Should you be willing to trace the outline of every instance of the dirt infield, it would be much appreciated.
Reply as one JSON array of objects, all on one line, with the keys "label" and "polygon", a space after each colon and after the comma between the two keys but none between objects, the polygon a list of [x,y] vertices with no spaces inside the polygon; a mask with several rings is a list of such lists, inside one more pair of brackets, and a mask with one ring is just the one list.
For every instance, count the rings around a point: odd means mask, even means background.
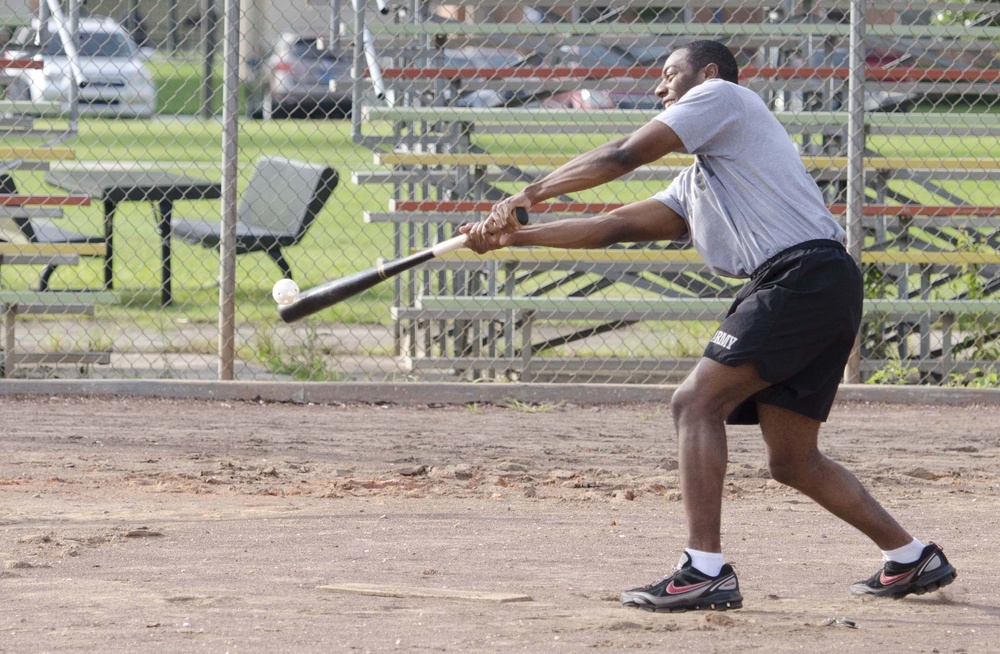
[{"label": "dirt infield", "polygon": [[[838,404],[822,436],[826,451],[858,474],[880,500],[918,537],[941,543],[959,571],[958,581],[939,593],[896,601],[851,598],[846,587],[879,566],[878,549],[800,495],[768,479],[759,435],[751,428],[732,428],[724,516],[726,554],[740,573],[746,608],[723,613],[655,614],[620,607],[617,593],[665,574],[684,544],[674,438],[666,405],[590,406],[333,406],[137,399],[1,398],[3,455],[0,459],[0,652],[109,651],[192,652],[566,652],[632,650],[684,652],[797,651],[1000,652],[1000,565],[997,561],[1000,506],[1000,408]],[[385,597],[324,589],[341,584],[364,584],[402,591],[435,591],[447,597]],[[497,602],[496,593],[529,596],[531,601]]]}]

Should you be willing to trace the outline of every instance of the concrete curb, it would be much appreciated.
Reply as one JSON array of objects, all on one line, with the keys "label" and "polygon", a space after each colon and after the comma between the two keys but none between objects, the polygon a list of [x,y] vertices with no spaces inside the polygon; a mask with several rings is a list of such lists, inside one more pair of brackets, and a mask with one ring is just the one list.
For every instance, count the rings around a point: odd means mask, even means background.
[{"label": "concrete curb", "polygon": [[[677,385],[472,383],[442,383],[418,382],[396,383],[330,382],[264,382],[176,380],[2,380],[0,384],[0,396],[40,395],[75,396],[138,396],[201,400],[234,400],[328,404],[332,403],[447,404],[489,403],[500,404],[508,402],[598,404],[666,402],[671,396]],[[842,385],[837,400],[893,404],[978,405],[1000,405],[1000,389],[973,389],[918,386]]]}]

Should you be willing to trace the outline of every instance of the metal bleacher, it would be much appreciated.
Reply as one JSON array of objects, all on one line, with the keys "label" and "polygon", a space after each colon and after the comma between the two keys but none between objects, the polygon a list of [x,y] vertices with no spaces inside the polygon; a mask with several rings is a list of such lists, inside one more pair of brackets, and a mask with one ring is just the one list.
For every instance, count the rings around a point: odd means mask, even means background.
[{"label": "metal bleacher", "polygon": [[[582,88],[651,91],[661,73],[658,65],[567,66],[528,59],[514,66],[443,66],[445,47],[506,43],[538,51],[564,44],[658,43],[667,51],[699,37],[724,40],[745,59],[740,81],[770,102],[837,216],[846,215],[848,69],[822,50],[849,36],[846,23],[817,20],[818,4],[786,2],[784,18],[745,2],[719,2],[739,19],[721,23],[696,11],[678,10],[670,22],[627,21],[542,23],[432,20],[427,15],[367,25],[371,39],[356,46],[357,67],[368,71],[356,86],[374,83],[378,91],[355,116],[355,139],[373,150],[374,168],[353,173],[354,183],[389,185],[394,199],[386,209],[366,212],[365,220],[393,224],[395,257],[453,235],[457,224],[484,217],[495,199],[579,154],[553,145],[545,149],[542,136],[590,135],[601,140],[626,134],[650,119],[655,111],[614,107],[589,110],[545,106],[548,99]],[[865,241],[861,260],[870,286],[862,344],[864,378],[887,366],[912,366],[922,378],[941,381],[995,365],[989,345],[1000,333],[1000,258],[997,254],[1000,164],[973,146],[1000,147],[1000,121],[996,112],[926,111],[926,98],[995,94],[1000,71],[987,67],[957,66],[971,51],[1000,36],[1000,28],[903,23],[900,10],[894,23],[866,25],[866,34],[877,47],[903,43],[906,53],[899,61],[867,66],[865,90],[882,110],[864,113],[866,202],[861,219]],[[692,252],[668,243],[584,253],[512,249],[481,257],[461,250],[396,281],[393,313],[398,354],[415,374],[461,377],[647,381],[677,378],[698,358],[699,334],[709,333],[739,285],[709,273]],[[672,155],[623,178],[614,191],[629,200],[649,196],[649,188],[666,185],[691,159]],[[618,205],[566,197],[534,209],[535,221],[599,214]],[[509,106],[455,106],[469,89],[515,90]],[[934,144],[969,138],[958,151],[921,150],[904,141],[916,137]],[[659,341],[637,343],[636,329],[643,324]],[[384,54],[382,67],[371,66],[364,47]],[[676,9],[679,3],[659,2],[645,5]],[[900,3],[874,3],[892,11]],[[823,3],[827,11],[848,3]],[[679,328],[692,338],[676,338]]]}]

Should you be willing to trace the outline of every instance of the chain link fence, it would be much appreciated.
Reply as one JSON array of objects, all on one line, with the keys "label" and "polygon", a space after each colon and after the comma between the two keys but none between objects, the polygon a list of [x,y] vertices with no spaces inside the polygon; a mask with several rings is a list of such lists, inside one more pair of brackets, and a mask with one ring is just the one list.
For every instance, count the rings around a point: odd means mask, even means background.
[{"label": "chain link fence", "polygon": [[[304,289],[453,237],[459,224],[484,218],[492,203],[577,154],[647,123],[659,110],[653,91],[668,53],[697,38],[721,39],[738,55],[742,84],[759,93],[787,129],[864,267],[867,296],[859,357],[848,369],[851,380],[996,386],[1000,300],[1000,109],[997,59],[999,2],[781,2],[767,8],[740,0],[622,3],[560,2],[465,4],[409,2],[226,0],[43,2],[33,15],[8,9],[4,36],[0,223],[0,304],[4,313],[3,374],[8,377],[191,378],[258,380],[480,380],[665,382],[679,379],[696,361],[741,283],[714,275],[686,246],[664,242],[595,250],[505,249],[482,257],[465,250],[451,253],[296,324],[279,321],[270,287],[289,275]],[[595,215],[661,191],[690,159],[673,155],[600,188],[536,206],[533,221]]]}]

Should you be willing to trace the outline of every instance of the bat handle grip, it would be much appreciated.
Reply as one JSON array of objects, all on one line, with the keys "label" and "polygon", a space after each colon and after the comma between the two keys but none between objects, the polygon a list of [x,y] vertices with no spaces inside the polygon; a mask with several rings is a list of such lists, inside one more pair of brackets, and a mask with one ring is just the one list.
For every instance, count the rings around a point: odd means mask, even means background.
[{"label": "bat handle grip", "polygon": [[463,234],[438,243],[431,248],[432,254],[436,257],[462,248],[465,244],[468,235]]},{"label": "bat handle grip", "polygon": [[[463,248],[466,242],[467,235],[463,234],[456,237],[441,242],[431,247],[432,254],[436,257]],[[523,225],[528,224],[528,213],[524,208],[518,207],[515,212],[518,222]]]}]

